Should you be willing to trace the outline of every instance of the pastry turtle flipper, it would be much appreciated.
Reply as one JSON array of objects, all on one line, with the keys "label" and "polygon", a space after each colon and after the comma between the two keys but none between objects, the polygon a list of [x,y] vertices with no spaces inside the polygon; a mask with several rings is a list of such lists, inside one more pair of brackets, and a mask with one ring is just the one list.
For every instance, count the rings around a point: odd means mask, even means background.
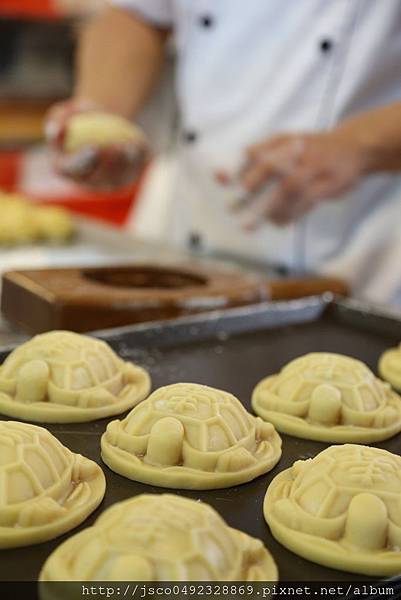
[{"label": "pastry turtle flipper", "polygon": [[181,383],[160,388],[154,392],[122,421],[117,420],[109,423],[101,442],[103,460],[111,469],[124,476],[137,481],[170,488],[213,489],[228,487],[249,481],[273,468],[281,457],[281,439],[271,424],[249,414],[237,398],[226,392],[203,385]]},{"label": "pastry turtle flipper", "polygon": [[276,581],[278,574],[274,560],[262,542],[228,526],[212,507],[204,503],[170,494],[154,495],[140,495],[112,506],[101,515],[92,527],[85,529],[62,544],[48,558],[40,574],[40,582],[67,581],[271,581]]},{"label": "pastry turtle flipper", "polygon": [[264,502],[264,515],[273,535],[280,543],[300,556],[328,567],[371,576],[387,576],[399,574],[401,570],[401,457],[382,449],[362,445],[346,444],[338,446],[332,446],[319,453],[315,458],[296,462],[292,467],[278,474],[268,487]]},{"label": "pastry turtle flipper", "polygon": [[360,361],[347,356],[329,353],[311,353],[290,362],[276,375],[265,378],[255,387],[252,397],[252,406],[259,416],[274,424],[278,431],[302,438],[333,443],[370,443],[387,439],[401,431],[401,397],[391,390],[389,385],[377,378],[369,368]]},{"label": "pastry turtle flipper", "polygon": [[47,430],[35,425],[9,421],[0,421],[0,548],[10,548],[30,545],[52,539],[75,527],[86,519],[102,501],[105,491],[105,479],[101,468],[94,462],[82,456],[73,453],[65,447]]},{"label": "pastry turtle flipper", "polygon": [[399,392],[401,392],[401,343],[398,347],[390,349],[384,352],[380,358],[378,368],[381,377],[390,384],[393,388]]},{"label": "pastry turtle flipper", "polygon": [[13,351],[0,367],[0,412],[8,416],[26,421],[49,423],[66,423],[90,421],[119,414],[133,407],[148,395],[151,385],[150,378],[147,372],[139,366],[124,361],[104,342],[94,338],[66,331],[55,331],[36,336]]}]

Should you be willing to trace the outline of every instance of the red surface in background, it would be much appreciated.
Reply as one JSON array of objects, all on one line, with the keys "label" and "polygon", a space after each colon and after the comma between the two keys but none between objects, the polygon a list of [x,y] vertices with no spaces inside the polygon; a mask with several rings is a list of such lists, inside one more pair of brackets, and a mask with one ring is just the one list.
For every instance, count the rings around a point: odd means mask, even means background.
[{"label": "red surface in background", "polygon": [[[51,200],[51,204],[65,207],[73,212],[94,218],[120,226],[124,225],[135,199],[138,189],[138,184],[117,192],[102,194],[83,193],[79,197],[61,198],[55,198]],[[46,205],[50,202],[46,200]]]},{"label": "red surface in background", "polygon": [[[45,198],[35,197],[34,199],[40,202],[49,202],[56,205],[63,206],[76,213],[99,219],[112,224],[123,226],[134,203],[141,186],[144,175],[137,182],[117,191],[105,193],[94,193],[78,188],[74,195],[63,197]],[[0,152],[0,189],[10,192],[18,192],[19,171],[21,163],[22,153],[18,152]]]},{"label": "red surface in background", "polygon": [[20,152],[2,152],[0,155],[0,189],[7,191],[14,191],[18,179],[21,161],[22,156]]},{"label": "red surface in background", "polygon": [[57,11],[56,11],[52,0],[0,0],[0,15],[3,15],[15,17],[26,17],[49,18],[57,17]]},{"label": "red surface in background", "polygon": [[[57,197],[50,199],[51,203],[66,207],[74,212],[103,220],[116,225],[123,225],[126,220],[139,189],[141,181],[135,184],[113,193],[102,194],[89,192],[85,190],[80,190],[69,197]],[[60,16],[56,9],[54,0],[0,0],[0,17],[31,18],[39,18],[52,19]],[[22,153],[18,152],[0,152],[0,189],[9,192],[19,192],[18,185]],[[36,197],[34,200],[48,202],[49,198],[43,199]]]}]

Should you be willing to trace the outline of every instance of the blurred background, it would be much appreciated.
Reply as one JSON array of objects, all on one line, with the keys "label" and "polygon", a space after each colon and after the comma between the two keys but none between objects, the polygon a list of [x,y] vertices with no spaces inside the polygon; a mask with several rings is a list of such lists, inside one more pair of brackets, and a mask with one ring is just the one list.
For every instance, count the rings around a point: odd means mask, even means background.
[{"label": "blurred background", "polygon": [[[176,256],[173,251],[150,245],[132,236],[138,197],[144,190],[144,182],[151,165],[136,182],[112,192],[94,192],[57,175],[53,168],[49,148],[44,141],[44,122],[49,107],[58,101],[69,97],[72,93],[75,50],[80,30],[87,20],[105,7],[105,0],[0,0],[0,198],[3,202],[0,221],[0,276],[15,269],[72,267],[122,264],[144,260],[174,260]],[[5,201],[7,197],[19,198],[35,207],[61,206],[73,216],[75,234],[72,243],[19,243],[7,242],[10,214],[6,216]],[[174,53],[172,47],[166,56],[166,65],[159,85],[140,117],[139,122],[151,139],[153,146],[160,156],[168,156],[173,143],[177,120],[173,75],[174,65]],[[24,338],[19,325],[12,323],[0,313],[0,345],[17,342]],[[161,177],[155,180],[161,186],[156,195],[159,201],[163,194],[169,170],[161,159]],[[0,279],[0,293],[5,290]],[[154,197],[154,187],[149,193]],[[16,212],[12,218],[20,218]]]},{"label": "blurred background", "polygon": [[[72,90],[74,55],[79,29],[88,17],[101,10],[105,4],[104,0],[1,0],[0,5],[0,190],[24,194],[33,201],[48,202],[66,207],[74,212],[96,218],[119,227],[132,226],[135,212],[135,203],[142,181],[112,193],[94,194],[54,174],[43,140],[43,123],[48,108],[56,101],[70,96]],[[141,117],[140,122],[158,150],[167,154],[173,141],[176,116],[172,77],[173,50],[166,59],[165,72],[160,85]]]},{"label": "blurred background", "polygon": [[[310,3],[303,3],[304,17],[294,18],[295,30],[266,37],[264,27],[256,28],[258,11],[250,12],[248,25],[243,27],[231,5],[227,4],[227,27],[214,28],[213,14],[204,14],[202,3],[191,5],[191,14],[181,14],[181,21],[191,24],[189,42],[183,49],[179,36],[171,35],[170,21],[159,29],[140,17],[132,19],[154,33],[161,44],[164,67],[152,96],[135,120],[149,140],[153,160],[147,161],[147,152],[142,152],[141,175],[134,183],[106,192],[78,185],[56,173],[50,145],[44,142],[44,125],[50,107],[73,96],[74,63],[80,33],[87,20],[106,9],[107,0],[0,0],[0,202],[0,283],[1,291],[0,343],[18,339],[20,326],[31,333],[39,330],[36,323],[27,323],[13,312],[22,289],[30,291],[31,284],[4,285],[8,271],[121,266],[136,269],[142,260],[152,262],[159,268],[166,261],[182,268],[184,261],[231,270],[264,278],[261,299],[289,299],[331,291],[397,307],[401,306],[400,243],[399,229],[401,172],[399,139],[393,135],[392,122],[400,119],[379,110],[393,103],[400,112],[398,70],[399,34],[394,21],[400,8],[369,3],[364,20],[355,7],[344,15],[339,4],[321,3],[321,10],[309,10]],[[322,202],[316,209],[281,228],[268,216],[259,217],[261,228],[251,232],[240,226],[241,209],[249,207],[258,216],[258,194],[265,203],[277,191],[304,155],[309,157],[313,174],[341,183],[343,176],[347,185],[320,193],[320,201],[342,198],[343,202]],[[120,40],[121,22],[109,33],[110,13],[105,13],[106,33],[101,30],[93,56],[99,59],[99,48],[108,50],[99,63],[91,62],[87,71],[123,100],[129,97],[129,89],[137,90],[137,81],[121,91],[121,83],[131,81],[124,73],[120,81],[114,69],[112,40]],[[381,164],[367,177],[362,177],[360,131],[370,130],[372,117],[368,109],[377,109],[386,147],[396,165]],[[245,149],[264,135],[255,164],[270,164],[263,157],[263,148],[284,132],[283,151],[269,150],[275,166],[258,193],[246,192],[241,174],[251,163]],[[261,58],[250,70],[245,53],[241,69],[226,48],[242,49],[238,41],[248,42],[250,55]],[[276,22],[269,3],[256,3],[268,27]],[[166,286],[159,281],[151,284],[121,284],[134,295],[141,286],[164,291]],[[303,172],[298,189],[291,194],[301,200],[311,186]],[[345,134],[336,136],[337,126],[361,115],[361,120]],[[44,285],[41,296],[53,299],[48,308],[56,312],[60,307]],[[110,55],[112,68],[104,76],[100,68]],[[151,74],[152,70],[139,53],[138,66]],[[215,33],[214,44],[201,42],[208,31]],[[293,43],[304,49],[296,65]],[[206,279],[197,292],[202,298],[209,290]],[[283,70],[279,69],[273,51],[283,55]],[[304,23],[313,24],[313,33],[304,37]],[[264,88],[270,105],[254,91]],[[68,210],[49,214],[48,207],[62,207]],[[266,54],[254,52],[259,38]],[[382,30],[376,32],[377,14],[383,21]],[[220,47],[222,55],[215,68],[215,51]],[[26,314],[27,300],[20,301],[20,312]],[[292,207],[294,198],[285,198],[282,204]],[[69,119],[73,103],[64,103]],[[393,46],[388,45],[387,30],[393,35]],[[231,174],[224,186],[220,173]],[[319,150],[307,154],[308,143]],[[41,223],[32,231],[30,220]],[[203,48],[208,49],[208,61],[204,61]],[[354,32],[359,43],[349,43]],[[273,57],[267,70],[265,57]],[[16,232],[15,239],[9,234],[13,226]],[[62,274],[56,272],[61,289]],[[128,40],[142,39],[133,34]],[[198,72],[206,65],[202,78]]]}]

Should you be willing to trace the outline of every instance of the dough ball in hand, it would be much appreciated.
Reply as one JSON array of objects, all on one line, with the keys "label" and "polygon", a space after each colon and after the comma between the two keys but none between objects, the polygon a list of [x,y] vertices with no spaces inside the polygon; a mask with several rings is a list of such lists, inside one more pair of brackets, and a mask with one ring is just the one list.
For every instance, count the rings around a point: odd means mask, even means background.
[{"label": "dough ball in hand", "polygon": [[69,119],[64,139],[64,151],[68,153],[74,153],[79,151],[88,146],[95,146],[99,148],[106,148],[111,145],[131,143],[146,146],[146,138],[142,131],[135,125],[129,121],[119,116],[102,112],[88,112],[75,115]]},{"label": "dough ball in hand", "polygon": [[129,121],[119,116],[102,112],[89,111],[74,115],[66,122],[61,151],[57,156],[56,167],[61,173],[83,184],[100,189],[114,189],[130,183],[138,177],[149,155],[149,147],[145,136],[140,129]]}]

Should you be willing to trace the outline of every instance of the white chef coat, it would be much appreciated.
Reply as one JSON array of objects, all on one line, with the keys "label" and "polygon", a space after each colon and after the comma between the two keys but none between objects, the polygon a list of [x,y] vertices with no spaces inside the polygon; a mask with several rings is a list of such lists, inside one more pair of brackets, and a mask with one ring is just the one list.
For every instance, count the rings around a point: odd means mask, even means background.
[{"label": "white chef coat", "polygon": [[185,244],[195,232],[205,249],[229,252],[287,267],[291,270],[341,275],[352,280],[356,294],[371,300],[401,302],[401,176],[370,176],[356,189],[334,202],[324,202],[299,222],[281,229],[267,222],[257,233],[243,233],[227,205],[227,191],[215,182],[213,173],[221,167],[234,172],[242,163],[246,146],[278,133],[323,130],[362,110],[401,100],[401,0],[234,0],[113,0],[114,4],[133,10],[154,24],[173,27],[178,51],[177,88],[182,124],[181,141],[178,152],[178,173],[167,227],[171,239]]}]

